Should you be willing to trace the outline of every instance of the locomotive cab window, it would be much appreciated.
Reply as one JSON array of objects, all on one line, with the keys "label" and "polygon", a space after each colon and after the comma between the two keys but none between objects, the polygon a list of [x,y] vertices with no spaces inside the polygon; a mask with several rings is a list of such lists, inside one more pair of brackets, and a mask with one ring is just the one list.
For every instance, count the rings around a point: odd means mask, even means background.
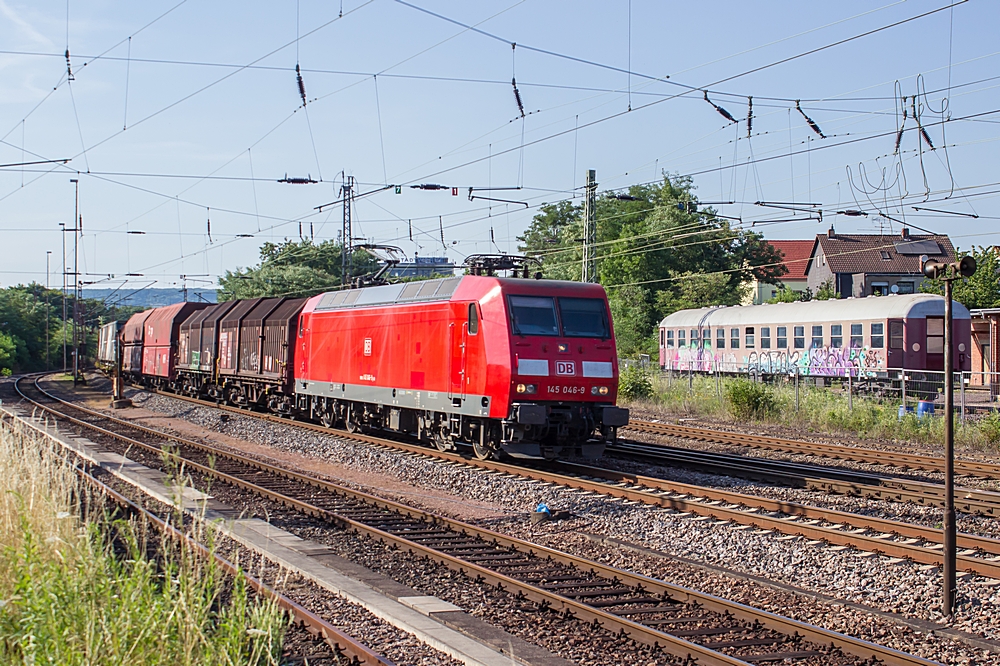
[{"label": "locomotive cab window", "polygon": [[762,349],[769,349],[771,345],[770,335],[771,327],[761,327],[760,336],[760,345]]},{"label": "locomotive cab window", "polygon": [[745,348],[753,348],[755,345],[754,327],[745,327]]},{"label": "locomotive cab window", "polygon": [[559,334],[553,298],[549,297],[521,296],[510,295],[509,301],[514,332],[519,335],[542,336],[555,336]]},{"label": "locomotive cab window", "polygon": [[787,327],[781,326],[777,328],[777,336],[776,345],[778,349],[787,349]]},{"label": "locomotive cab window", "polygon": [[567,337],[584,337],[605,339],[610,337],[610,328],[605,304],[603,300],[590,298],[562,298],[558,298],[563,331],[563,335]]},{"label": "locomotive cab window", "polygon": [[479,320],[478,311],[475,303],[469,303],[468,320],[468,333],[473,336],[478,334],[479,324]]},{"label": "locomotive cab window", "polygon": [[833,324],[831,327],[831,340],[830,347],[839,348],[843,347],[843,326],[840,324]]}]

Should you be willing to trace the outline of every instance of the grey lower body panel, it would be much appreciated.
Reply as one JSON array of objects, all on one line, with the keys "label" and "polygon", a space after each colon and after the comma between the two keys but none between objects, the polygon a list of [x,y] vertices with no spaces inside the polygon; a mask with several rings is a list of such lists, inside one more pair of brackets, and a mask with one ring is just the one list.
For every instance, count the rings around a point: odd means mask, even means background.
[{"label": "grey lower body panel", "polygon": [[489,418],[489,400],[487,396],[467,394],[463,395],[423,390],[401,389],[374,386],[297,380],[295,384],[295,393],[341,400],[369,403],[416,410],[421,410]]}]

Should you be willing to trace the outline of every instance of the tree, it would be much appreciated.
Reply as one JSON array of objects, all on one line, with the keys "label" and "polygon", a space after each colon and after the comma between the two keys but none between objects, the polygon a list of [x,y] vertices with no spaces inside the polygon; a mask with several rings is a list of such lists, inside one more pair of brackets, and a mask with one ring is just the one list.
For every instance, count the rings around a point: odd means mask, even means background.
[{"label": "tree", "polygon": [[[1000,306],[1000,256],[996,247],[979,247],[973,246],[970,252],[959,252],[959,257],[972,256],[977,265],[977,270],[971,277],[953,281],[953,298],[970,309],[996,308]],[[944,284],[940,279],[924,280],[920,287],[920,292],[940,294],[944,294]]]},{"label": "tree", "polygon": [[840,298],[835,289],[833,278],[828,278],[825,282],[820,285],[812,299],[821,301]]},{"label": "tree", "polygon": [[[286,240],[279,244],[267,242],[260,249],[260,263],[254,267],[227,271],[219,280],[218,297],[220,301],[261,297],[287,296],[306,297],[339,287],[342,281],[342,245],[332,240],[316,244],[307,239],[300,241]],[[351,256],[351,274],[357,276],[371,273],[376,270],[378,262],[368,252],[356,251]]]},{"label": "tree", "polygon": [[0,376],[9,376],[12,372],[14,368],[14,362],[17,349],[17,345],[13,337],[0,331]]},{"label": "tree", "polygon": [[798,302],[809,300],[804,293],[796,292],[787,288],[786,286],[782,286],[778,291],[776,295],[765,302],[769,304]]}]

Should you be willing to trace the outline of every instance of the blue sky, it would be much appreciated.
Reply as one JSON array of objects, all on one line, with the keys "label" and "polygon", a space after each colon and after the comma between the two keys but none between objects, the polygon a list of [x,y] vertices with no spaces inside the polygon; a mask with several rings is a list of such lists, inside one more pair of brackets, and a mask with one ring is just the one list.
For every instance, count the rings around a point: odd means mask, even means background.
[{"label": "blue sky", "polygon": [[[72,158],[69,164],[0,168],[0,285],[45,280],[45,251],[52,251],[51,284],[61,284],[59,222],[73,222],[73,177],[80,180],[82,278],[99,286],[141,285],[174,286],[187,274],[190,286],[203,286],[227,269],[254,264],[262,241],[313,235],[317,241],[338,236],[340,206],[317,212],[314,207],[337,199],[343,173],[356,177],[360,193],[403,184],[356,201],[355,235],[399,245],[409,254],[446,255],[457,262],[471,252],[516,251],[516,240],[540,204],[578,196],[585,169],[596,169],[600,191],[656,179],[661,171],[693,175],[699,196],[749,226],[766,220],[802,218],[758,226],[768,238],[810,238],[833,222],[839,232],[899,229],[899,222],[873,217],[876,212],[951,236],[958,246],[996,243],[1000,188],[999,7],[988,0],[974,0],[910,21],[949,4],[924,0],[861,2],[598,2],[378,0],[244,2],[71,2],[66,2],[0,0],[0,163]],[[819,203],[823,218],[754,206],[760,200]],[[936,150],[921,142],[914,118],[901,119],[901,97],[918,93],[920,119]],[[492,194],[530,206],[468,199],[468,187],[522,187]],[[459,188],[459,195],[406,187],[427,182]],[[704,89],[739,122],[731,124],[702,98]],[[303,109],[293,68],[300,63],[308,102]],[[818,137],[795,107],[796,98],[827,138]],[[322,181],[308,186],[277,183],[285,175]],[[510,78],[515,77],[527,116],[521,119]],[[747,139],[747,95],[754,98],[752,132]],[[835,215],[846,208],[870,211],[869,218]],[[66,82],[67,31],[74,81]],[[892,155],[900,122],[904,127],[899,156]],[[902,22],[859,39],[849,38]],[[493,37],[457,25],[474,25]]]}]

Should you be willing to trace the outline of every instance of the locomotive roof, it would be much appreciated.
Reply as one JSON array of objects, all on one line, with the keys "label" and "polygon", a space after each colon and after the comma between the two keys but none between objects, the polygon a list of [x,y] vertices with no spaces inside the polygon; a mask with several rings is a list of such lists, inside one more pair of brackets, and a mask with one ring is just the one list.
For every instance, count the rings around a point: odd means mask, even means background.
[{"label": "locomotive roof", "polygon": [[[553,290],[572,289],[578,292],[603,291],[602,287],[585,283],[550,280],[540,280],[520,278],[504,278],[467,275],[463,276],[393,284],[330,292],[312,298],[312,310],[317,312],[356,307],[450,300],[455,294],[461,283],[489,282],[490,288],[498,284],[504,288],[513,287],[515,291],[521,291],[518,287],[525,287],[525,292],[536,293]],[[485,291],[474,298],[485,295]],[[308,304],[305,309],[310,310]]]},{"label": "locomotive roof", "polygon": [[[815,301],[726,307],[722,306],[683,310],[667,316],[659,323],[662,328],[691,328],[734,325],[773,325],[830,321],[846,322],[895,318],[924,318],[928,316],[942,316],[944,312],[944,297],[932,294],[913,294]],[[970,312],[958,302],[953,302],[953,318],[958,319],[970,319]]]}]

